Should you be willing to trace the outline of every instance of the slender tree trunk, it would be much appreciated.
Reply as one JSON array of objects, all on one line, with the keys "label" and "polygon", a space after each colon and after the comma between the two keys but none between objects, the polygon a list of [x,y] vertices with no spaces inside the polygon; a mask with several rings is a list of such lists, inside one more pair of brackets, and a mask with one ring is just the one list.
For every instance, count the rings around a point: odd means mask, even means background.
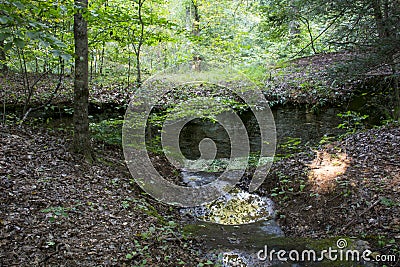
[{"label": "slender tree trunk", "polygon": [[24,76],[23,82],[24,86],[25,97],[26,97],[24,104],[23,111],[22,115],[24,115],[26,112],[32,96],[33,92],[33,87],[30,86],[29,79],[26,62],[25,55],[24,51],[18,48],[18,53],[20,61],[21,69]]},{"label": "slender tree trunk", "polygon": [[163,49],[163,56],[164,54],[163,59],[163,65],[164,69],[166,69],[168,65],[167,64],[167,48],[166,45]]},{"label": "slender tree trunk", "polygon": [[189,4],[186,8],[186,30],[189,32],[190,31],[192,26],[191,23],[192,16],[191,13],[191,8]]},{"label": "slender tree trunk", "polygon": [[0,41],[0,71],[3,72],[7,72],[8,70],[8,68],[6,62],[6,55],[4,51],[4,41]]},{"label": "slender tree trunk", "polygon": [[[200,36],[200,30],[201,32],[200,25],[200,18],[199,7],[196,0],[192,0],[191,2],[193,7],[193,20],[194,18],[192,29],[192,35],[197,37]],[[196,71],[201,71],[201,66],[202,58],[201,56],[197,54],[193,54],[193,56],[192,61],[193,61],[192,65],[192,69]]]},{"label": "slender tree trunk", "polygon": [[375,22],[377,29],[379,37],[379,38],[384,39],[388,37],[389,35],[388,29],[387,29],[383,15],[381,5],[382,4],[380,0],[373,0],[372,5],[374,12],[374,16]]},{"label": "slender tree trunk", "polygon": [[91,82],[93,78],[93,68],[94,56],[94,52],[92,52],[92,57],[90,61],[90,72],[89,70],[90,76],[90,80],[89,78],[90,82]]},{"label": "slender tree trunk", "polygon": [[39,73],[39,66],[38,59],[39,58],[35,57],[35,73]]},{"label": "slender tree trunk", "polygon": [[400,97],[399,80],[398,78],[395,74],[394,81],[394,90],[396,102],[395,109],[394,118],[395,120],[399,120],[400,118]]},{"label": "slender tree trunk", "polygon": [[138,52],[136,54],[136,67],[137,73],[136,82],[138,87],[141,87],[142,82],[141,71],[141,67],[140,54],[140,50],[138,50]]},{"label": "slender tree trunk", "polygon": [[293,0],[291,0],[290,3],[291,14],[291,18],[289,24],[289,34],[291,39],[293,40],[298,38],[300,34],[300,24],[297,18],[299,13],[298,9]]},{"label": "slender tree trunk", "polygon": [[315,48],[313,35],[312,34],[310,23],[308,19],[306,18],[304,18],[305,23],[307,27],[307,30],[309,34],[311,46],[314,54],[316,54],[317,53]]},{"label": "slender tree trunk", "polygon": [[134,47],[136,59],[136,68],[137,72],[136,79],[136,83],[138,88],[141,87],[142,83],[141,68],[141,62],[140,58],[141,54],[141,49],[144,42],[144,29],[145,25],[144,24],[142,10],[145,0],[139,0],[138,3],[138,16],[140,27],[140,33],[138,43],[136,49]]},{"label": "slender tree trunk", "polygon": [[102,44],[102,48],[101,53],[100,63],[99,72],[100,76],[102,76],[103,72],[104,56],[105,50],[105,43],[103,40]]},{"label": "slender tree trunk", "polygon": [[398,74],[398,69],[397,69],[394,57],[392,55],[391,60],[391,66],[393,77],[393,82],[392,80],[394,93],[395,103],[393,118],[396,120],[399,120],[400,118],[400,92]]},{"label": "slender tree trunk", "polygon": [[99,50],[95,49],[93,51],[93,57],[94,65],[93,69],[94,67],[93,72],[94,76],[96,77],[98,72],[98,51]]},{"label": "slender tree trunk", "polygon": [[[87,23],[82,15],[82,9],[76,11],[74,18],[74,29],[75,51],[75,69],[74,92],[74,114],[73,118],[74,124],[74,129],[73,148],[74,152],[84,155],[86,160],[90,162],[93,160],[91,151],[88,114],[88,100],[89,96],[88,81],[88,42]],[[86,9],[88,4],[88,0],[75,0],[75,5],[84,9]]]},{"label": "slender tree trunk", "polygon": [[[3,101],[2,123],[5,124],[6,120],[6,104],[8,100],[7,99],[9,88],[6,87],[8,86],[1,87],[3,86],[0,86],[1,90],[1,92],[4,96],[2,97]],[[7,83],[8,75],[7,69],[4,73],[0,73],[0,77],[3,78],[4,85],[8,84]]]},{"label": "slender tree trunk", "polygon": [[[102,47],[100,55],[99,72],[100,76],[104,75],[103,74],[104,55],[105,53],[105,42],[103,39],[102,43]],[[108,8],[108,0],[106,0],[104,3],[105,10],[109,9]]]},{"label": "slender tree trunk", "polygon": [[131,68],[131,52],[129,48],[129,44],[128,47],[128,68],[127,83],[127,88],[131,87],[130,86],[130,82]]},{"label": "slender tree trunk", "polygon": [[[374,18],[376,27],[380,41],[380,43],[387,44],[391,43],[394,40],[396,40],[397,31],[390,31],[389,29],[391,24],[398,26],[399,20],[396,20],[394,14],[398,14],[398,0],[393,2],[394,6],[392,11],[393,21],[389,13],[389,2],[386,0],[372,0],[372,6],[374,13]],[[395,55],[398,51],[392,49],[388,51],[384,50],[384,56],[387,58],[388,62],[392,69],[393,81],[392,81],[394,93],[395,104],[393,117],[397,121],[400,117],[400,96],[399,87],[398,70],[396,64]],[[379,49],[385,49],[385,46]]]}]

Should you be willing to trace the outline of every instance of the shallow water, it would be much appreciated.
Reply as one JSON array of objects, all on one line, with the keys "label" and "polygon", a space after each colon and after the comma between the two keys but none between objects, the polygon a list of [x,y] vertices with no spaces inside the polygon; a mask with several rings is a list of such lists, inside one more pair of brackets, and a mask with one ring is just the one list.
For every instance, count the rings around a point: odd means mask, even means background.
[{"label": "shallow water", "polygon": [[[212,202],[199,207],[185,208],[181,209],[182,215],[187,215],[191,218],[186,222],[186,230],[195,234],[203,237],[210,252],[209,254],[210,258],[217,256],[223,266],[257,266],[257,260],[255,250],[258,243],[253,241],[256,236],[264,238],[283,236],[283,232],[275,221],[274,203],[271,199],[254,194],[236,188]],[[216,180],[219,173],[207,172],[192,172],[185,170],[181,172],[182,178],[182,182],[187,186],[200,186]],[[263,262],[261,266],[268,266],[273,263]]]}]

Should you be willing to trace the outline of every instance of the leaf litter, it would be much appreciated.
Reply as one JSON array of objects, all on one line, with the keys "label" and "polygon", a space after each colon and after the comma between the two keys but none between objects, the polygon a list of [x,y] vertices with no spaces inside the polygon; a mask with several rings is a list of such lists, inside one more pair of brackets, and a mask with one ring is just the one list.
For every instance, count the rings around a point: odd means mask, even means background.
[{"label": "leaf litter", "polygon": [[183,236],[179,226],[175,222],[177,212],[147,197],[138,189],[124,164],[121,148],[94,143],[97,159],[93,165],[88,165],[84,160],[70,153],[68,149],[71,142],[70,137],[57,131],[42,129],[41,127],[1,125],[0,132],[0,266],[132,266],[168,266],[181,264],[195,266],[202,261],[200,244],[193,238]]}]

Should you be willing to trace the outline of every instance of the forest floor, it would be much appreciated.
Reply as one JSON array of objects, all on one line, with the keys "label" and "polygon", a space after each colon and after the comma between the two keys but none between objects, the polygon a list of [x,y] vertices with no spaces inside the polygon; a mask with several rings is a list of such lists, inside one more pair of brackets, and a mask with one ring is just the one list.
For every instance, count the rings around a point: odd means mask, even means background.
[{"label": "forest floor", "polygon": [[[20,126],[11,123],[0,127],[0,266],[89,266],[98,265],[189,266],[206,265],[210,263],[204,256],[200,239],[183,235],[177,210],[154,201],[142,193],[126,168],[120,147],[107,145],[98,141],[93,142],[97,160],[91,166],[68,151],[72,134],[56,128],[48,129],[25,123]],[[400,128],[398,124],[359,132],[315,150],[305,151],[274,163],[259,193],[264,194],[272,198],[276,204],[278,222],[287,237],[307,237],[318,239],[333,236],[357,237],[367,241],[373,251],[383,254],[396,254],[400,261]],[[327,67],[348,57],[342,53],[301,59],[288,66],[272,69],[265,81],[267,98],[276,104],[323,105],[349,99],[355,90],[354,81],[345,86],[334,86],[328,78]],[[95,82],[91,88],[91,101],[121,105],[129,99],[129,92],[123,84],[115,84],[112,88]],[[25,97],[21,74],[10,75],[0,79],[2,97],[11,107],[23,104]],[[31,106],[39,106],[52,97],[51,93],[57,85],[58,79],[55,75],[35,83]],[[50,105],[64,108],[72,103],[71,77],[66,77]],[[30,85],[41,75],[32,75]],[[392,266],[400,265],[399,261]]]},{"label": "forest floor", "polygon": [[0,266],[108,266],[113,265],[126,266],[196,266],[201,262],[208,263],[201,256],[199,242],[190,237],[183,236],[176,219],[178,215],[176,210],[151,200],[140,191],[125,166],[121,149],[111,146],[95,145],[96,161],[92,166],[68,152],[70,137],[58,131],[29,126],[9,126],[0,126],[0,145],[1,149],[0,166]]},{"label": "forest floor", "polygon": [[[95,148],[97,159],[92,166],[68,152],[71,137],[59,131],[24,125],[26,126],[0,126],[0,143],[2,150],[0,161],[0,262],[2,266],[41,266],[46,265],[71,266],[116,265],[171,266],[194,266],[210,263],[204,256],[200,238],[183,235],[179,224],[180,216],[176,209],[165,206],[144,195],[131,177],[124,163],[122,152],[119,147],[96,143]],[[306,237],[317,239],[335,236],[355,237],[368,241],[369,247],[377,254],[395,254],[400,260],[400,201],[400,127],[392,125],[353,134],[343,140],[329,144],[317,151],[303,152],[275,162],[259,192],[273,198],[276,204],[278,222],[287,237]]]},{"label": "forest floor", "polygon": [[292,237],[307,237],[315,239],[336,236],[357,237],[369,242],[369,246],[378,254],[397,255],[397,262],[387,266],[400,266],[400,125],[391,125],[368,130],[349,135],[341,141],[337,141],[324,146],[317,150],[295,154],[287,159],[283,159],[274,163],[262,187],[262,192],[272,197],[277,206],[277,219],[286,235]]}]

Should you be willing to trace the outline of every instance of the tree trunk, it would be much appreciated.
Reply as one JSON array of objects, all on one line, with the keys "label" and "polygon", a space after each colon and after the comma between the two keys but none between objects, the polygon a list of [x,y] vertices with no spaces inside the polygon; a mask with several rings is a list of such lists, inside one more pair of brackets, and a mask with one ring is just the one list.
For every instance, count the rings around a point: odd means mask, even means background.
[{"label": "tree trunk", "polygon": [[291,17],[290,15],[289,30],[289,35],[292,40],[296,39],[299,37],[300,33],[300,24],[297,18],[299,13],[298,8],[295,4],[293,0],[291,0],[290,3],[290,11]]},{"label": "tree trunk", "polygon": [[142,10],[145,0],[139,0],[138,3],[138,16],[140,27],[140,34],[139,39],[136,50],[135,49],[136,61],[136,68],[137,72],[136,79],[136,84],[137,88],[140,88],[142,84],[141,67],[141,62],[140,58],[141,54],[141,49],[144,42],[144,29],[145,25],[143,19]]},{"label": "tree trunk", "polygon": [[372,6],[373,6],[374,13],[374,17],[377,30],[379,37],[379,38],[384,39],[388,37],[389,35],[387,28],[385,24],[381,7],[381,1],[379,0],[373,0]]},{"label": "tree trunk", "polygon": [[141,67],[140,54],[140,50],[138,50],[138,52],[136,54],[136,68],[137,72],[136,79],[136,83],[138,88],[141,87],[142,82],[141,71]]},{"label": "tree trunk", "polygon": [[4,51],[4,41],[0,41],[0,71],[2,72],[6,72],[8,71],[8,67],[6,63],[6,55]]},{"label": "tree trunk", "polygon": [[395,104],[393,116],[394,120],[399,120],[400,116],[400,93],[398,75],[398,70],[396,60],[396,54],[398,50],[392,48],[388,50],[386,47],[393,42],[398,39],[397,30],[388,30],[392,27],[389,26],[395,26],[396,29],[398,29],[399,19],[395,19],[394,14],[398,14],[398,0],[393,1],[393,7],[392,14],[389,14],[390,6],[389,1],[385,0],[372,0],[372,6],[374,14],[374,18],[376,27],[380,41],[384,45],[380,47],[381,52],[382,56],[384,56],[391,67],[392,71],[393,79],[393,85]]},{"label": "tree trunk", "polygon": [[93,65],[94,59],[93,61],[94,53],[93,51],[92,53],[92,57],[90,61],[90,80],[89,78],[90,82],[91,82],[93,78]]},{"label": "tree trunk", "polygon": [[[89,124],[88,115],[88,99],[89,95],[88,84],[88,42],[87,23],[81,14],[82,9],[76,11],[74,18],[74,29],[75,51],[75,69],[74,92],[74,117],[73,115],[74,128],[73,149],[75,153],[83,154],[86,160],[90,162],[92,161],[92,156],[90,142]],[[86,9],[88,4],[88,0],[75,0],[75,5],[84,9]]]},{"label": "tree trunk", "polygon": [[396,101],[394,115],[394,119],[398,121],[400,118],[400,96],[399,81],[397,76],[395,76],[394,79],[394,89],[395,99]]},{"label": "tree trunk", "polygon": [[394,57],[392,55],[391,60],[391,66],[393,78],[393,86],[395,102],[394,110],[393,119],[398,121],[400,118],[400,92],[398,75],[398,71]]},{"label": "tree trunk", "polygon": [[128,47],[128,67],[127,82],[127,88],[131,87],[130,86],[130,82],[131,68],[131,53],[129,48],[129,44]]},{"label": "tree trunk", "polygon": [[103,74],[103,69],[104,59],[105,47],[105,43],[103,40],[102,45],[101,55],[100,62],[99,73],[101,77]]},{"label": "tree trunk", "polygon": [[[194,18],[192,29],[192,35],[198,37],[200,36],[200,30],[201,32],[200,25],[200,18],[199,7],[197,3],[197,1],[193,0],[191,1],[193,8],[194,12],[193,13],[193,20]],[[201,66],[202,58],[200,55],[196,54],[194,54],[192,60],[192,70],[197,71],[201,71]]]},{"label": "tree trunk", "polygon": [[304,18],[304,21],[307,27],[307,29],[310,39],[310,43],[314,54],[316,54],[317,53],[315,48],[313,34],[312,36],[312,32],[309,20],[306,18]]}]

